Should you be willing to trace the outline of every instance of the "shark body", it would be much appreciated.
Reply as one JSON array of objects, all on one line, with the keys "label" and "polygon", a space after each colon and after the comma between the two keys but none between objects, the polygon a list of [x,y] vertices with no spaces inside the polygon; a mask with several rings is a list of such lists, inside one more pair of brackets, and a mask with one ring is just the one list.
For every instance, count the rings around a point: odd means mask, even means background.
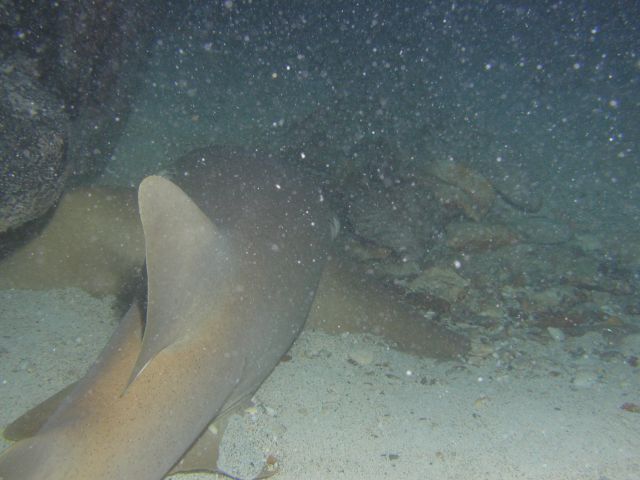
[{"label": "shark body", "polygon": [[319,282],[330,238],[328,214],[318,191],[280,164],[257,155],[223,148],[195,151],[179,160],[173,182],[158,176],[147,177],[139,187],[138,202],[145,240],[148,287],[146,323],[140,306],[133,304],[96,362],[34,436],[21,440],[0,455],[0,479],[5,480],[72,480],[128,478],[158,480],[170,471],[219,414],[251,396],[277,364],[302,329]]}]

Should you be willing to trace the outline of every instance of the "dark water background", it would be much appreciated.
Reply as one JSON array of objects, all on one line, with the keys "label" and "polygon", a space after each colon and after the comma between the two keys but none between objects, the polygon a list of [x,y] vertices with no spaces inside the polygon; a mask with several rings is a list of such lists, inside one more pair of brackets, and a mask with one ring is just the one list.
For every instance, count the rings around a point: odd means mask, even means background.
[{"label": "dark water background", "polygon": [[133,131],[124,140],[113,164],[167,160],[193,147],[214,143],[281,146],[292,142],[290,127],[318,108],[334,108],[333,124],[345,135],[329,139],[347,160],[349,149],[364,137],[384,136],[399,152],[397,161],[406,167],[447,158],[469,165],[481,173],[495,170],[525,174],[535,189],[555,196],[553,201],[581,209],[588,215],[617,219],[628,226],[638,220],[621,211],[620,204],[638,203],[640,173],[637,142],[640,137],[640,42],[638,2],[456,2],[382,1],[360,2],[267,2],[187,2],[172,5],[171,22],[158,36],[150,70],[144,74],[146,87],[137,107]]},{"label": "dark water background", "polygon": [[[473,130],[490,137],[496,148],[504,149],[504,162],[516,162],[542,174],[541,170],[592,172],[593,166],[610,179],[636,173],[632,168],[639,131],[638,80],[640,73],[638,18],[640,11],[638,2],[535,2],[528,6],[517,2],[227,2],[228,8],[215,2],[193,2],[174,14],[181,19],[174,32],[161,32],[156,60],[159,71],[147,79],[159,89],[158,100],[174,95],[174,112],[196,115],[221,129],[239,116],[243,105],[254,110],[249,118],[235,120],[253,122],[263,135],[269,135],[274,124],[288,124],[296,111],[312,108],[333,95],[349,98],[364,112],[373,112],[371,127],[394,129],[407,153],[420,154],[421,131],[451,145],[441,153],[467,155],[466,162],[490,155],[489,149],[469,151],[464,146]],[[223,115],[228,102],[236,105],[229,118]]]}]

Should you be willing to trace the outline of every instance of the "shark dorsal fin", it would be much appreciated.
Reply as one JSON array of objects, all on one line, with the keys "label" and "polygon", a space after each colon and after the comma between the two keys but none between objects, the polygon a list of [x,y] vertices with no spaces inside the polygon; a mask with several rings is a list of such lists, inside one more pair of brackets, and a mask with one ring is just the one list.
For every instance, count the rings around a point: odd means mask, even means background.
[{"label": "shark dorsal fin", "polygon": [[189,329],[198,325],[193,315],[202,314],[203,305],[210,304],[212,293],[229,271],[228,241],[193,201],[176,185],[169,180],[159,176],[150,176],[143,180],[139,188],[138,199],[145,240],[148,286],[147,322],[145,327],[141,351],[130,377],[131,383],[158,353],[181,339],[189,336]]}]

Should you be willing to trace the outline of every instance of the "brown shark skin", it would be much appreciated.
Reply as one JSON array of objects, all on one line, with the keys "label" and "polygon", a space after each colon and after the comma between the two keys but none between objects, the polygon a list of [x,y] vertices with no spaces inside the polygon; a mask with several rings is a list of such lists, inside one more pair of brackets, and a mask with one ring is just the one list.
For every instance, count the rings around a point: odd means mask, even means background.
[{"label": "brown shark skin", "polygon": [[254,393],[296,338],[304,324],[318,284],[329,243],[328,217],[318,191],[271,160],[229,149],[206,149],[190,154],[179,162],[175,178],[189,198],[170,182],[159,177],[147,177],[140,187],[139,201],[146,242],[149,283],[149,301],[145,331],[141,346],[136,326],[140,320],[135,306],[129,311],[100,358],[36,436],[18,442],[0,456],[0,477],[4,480],[105,480],[114,478],[157,480],[164,476],[219,413]]},{"label": "brown shark skin", "polygon": [[58,203],[52,217],[37,236],[8,256],[0,260],[0,289],[24,289],[43,290],[65,287],[81,288],[98,297],[110,294],[121,294],[124,284],[139,281],[141,267],[144,263],[144,239],[139,217],[136,195],[133,189],[100,187],[82,187],[66,193]]},{"label": "brown shark skin", "polygon": [[418,356],[447,360],[458,359],[467,353],[470,346],[467,338],[424,318],[419,311],[407,303],[403,297],[369,276],[363,267],[344,255],[333,255],[325,268],[305,328],[317,329],[336,335],[346,333],[367,333],[379,337],[393,348]]}]

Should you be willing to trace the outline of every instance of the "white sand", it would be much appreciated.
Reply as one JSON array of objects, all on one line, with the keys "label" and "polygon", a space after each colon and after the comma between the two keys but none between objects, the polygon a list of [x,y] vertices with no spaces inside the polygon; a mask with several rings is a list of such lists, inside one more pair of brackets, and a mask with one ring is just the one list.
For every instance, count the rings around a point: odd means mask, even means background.
[{"label": "white sand", "polygon": [[[620,355],[640,354],[640,336],[631,337],[615,349],[621,353],[603,361],[595,354],[609,347],[599,333],[547,344],[515,339],[507,347],[517,358],[507,370],[492,355],[469,362],[438,363],[389,350],[371,338],[359,336],[334,337],[306,331],[292,348],[290,361],[281,363],[257,394],[255,412],[233,418],[224,440],[220,466],[233,474],[250,476],[260,470],[267,455],[276,457],[280,470],[276,479],[513,479],[638,480],[640,476],[640,415],[620,409],[624,402],[640,403],[640,368],[629,366]],[[110,300],[98,301],[77,290],[48,292],[0,292],[0,426],[75,379],[93,361],[115,325]],[[212,475],[175,475],[179,479],[217,478]]]}]

